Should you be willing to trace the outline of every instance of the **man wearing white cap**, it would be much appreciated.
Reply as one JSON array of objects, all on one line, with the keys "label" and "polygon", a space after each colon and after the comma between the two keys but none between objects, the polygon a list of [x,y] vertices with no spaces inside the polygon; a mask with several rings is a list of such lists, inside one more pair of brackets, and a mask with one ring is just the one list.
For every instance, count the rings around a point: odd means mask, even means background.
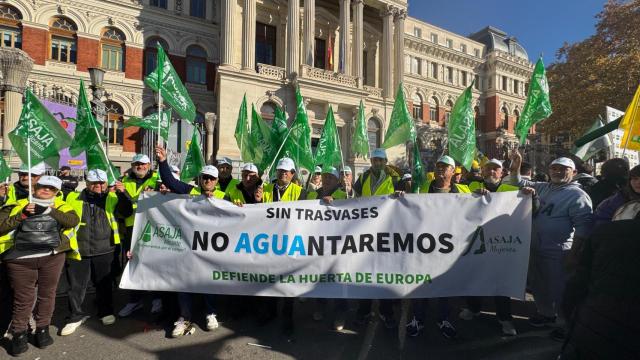
[{"label": "man wearing white cap", "polygon": [[5,188],[4,182],[0,187],[0,205],[4,205],[14,203],[18,200],[27,198],[29,194],[29,174],[31,174],[31,179],[32,187],[34,187],[39,179],[45,172],[45,164],[43,162],[31,167],[30,172],[27,165],[21,165],[18,171],[18,181],[6,187]]},{"label": "man wearing white cap", "polygon": [[307,191],[315,191],[322,187],[322,169],[320,166],[316,166],[313,174],[312,174],[308,184]]},{"label": "man wearing white cap", "polygon": [[387,157],[385,149],[381,148],[377,148],[372,151],[370,160],[371,164],[371,168],[364,172],[357,180],[353,187],[355,192],[358,197],[364,197],[393,194],[397,190],[403,190],[398,188],[400,176],[394,169],[387,165]]},{"label": "man wearing white cap", "polygon": [[455,183],[452,181],[455,171],[456,164],[454,159],[447,155],[443,155],[436,161],[436,168],[434,172],[434,179],[426,181],[420,185],[419,193],[470,193],[471,191],[467,185]]},{"label": "man wearing white cap", "polygon": [[237,205],[259,203],[263,202],[264,192],[261,180],[258,175],[258,169],[256,165],[252,163],[245,163],[241,169],[241,183],[231,184],[227,187],[224,199],[232,202]]},{"label": "man wearing white cap", "polygon": [[[591,200],[578,183],[572,180],[576,172],[574,162],[570,159],[561,157],[554,160],[549,167],[550,182],[535,182],[524,180],[520,177],[521,155],[515,148],[511,155],[511,183],[537,196],[540,205],[533,215],[530,264],[531,285],[537,309],[537,313],[529,319],[530,325],[538,327],[551,326],[555,324],[564,325],[564,318],[571,314],[563,314],[560,306],[568,274],[572,269],[572,259],[576,258],[584,239],[590,235],[592,223],[592,208]],[[563,327],[559,327],[550,334],[554,338],[561,341],[564,337]]]},{"label": "man wearing white cap", "polygon": [[56,196],[62,186],[62,181],[54,176],[41,176],[36,184],[31,202],[27,199],[23,199],[2,208],[0,218],[5,219],[0,224],[0,253],[5,264],[14,294],[11,330],[13,334],[12,343],[12,355],[17,356],[28,350],[28,323],[33,312],[36,323],[35,336],[35,345],[42,349],[54,343],[49,331],[49,327],[55,306],[56,290],[66,256],[80,260],[74,229],[78,225],[80,220],[75,211],[60,198]]},{"label": "man wearing white cap", "polygon": [[223,157],[223,158],[216,160],[216,166],[218,170],[219,174],[218,182],[216,186],[217,189],[226,193],[228,188],[232,188],[241,182],[237,179],[234,179],[232,176],[233,167],[232,160],[227,157]]},{"label": "man wearing white cap", "polygon": [[218,177],[219,173],[217,168],[211,165],[207,165],[203,167],[198,178],[198,185],[197,187],[181,181],[175,177],[173,172],[166,159],[166,149],[157,146],[155,150],[158,161],[160,177],[164,185],[172,192],[178,194],[188,194],[196,196],[203,194],[208,197],[214,197],[219,199],[223,199],[225,195],[224,191],[217,190]]},{"label": "man wearing white cap", "polygon": [[353,174],[352,169],[348,166],[344,166],[340,174],[340,181],[343,191],[347,194],[347,198],[351,198],[355,197],[355,193],[353,189]]},{"label": "man wearing white cap", "polygon": [[89,279],[93,283],[96,289],[96,301],[98,309],[98,317],[104,325],[112,325],[115,321],[113,306],[113,280],[111,268],[116,245],[120,244],[120,234],[116,218],[126,218],[133,213],[132,203],[125,191],[124,185],[118,180],[115,184],[115,192],[109,192],[107,172],[99,169],[89,170],[86,177],[86,188],[80,192],[72,192],[67,195],[67,204],[73,208],[81,220],[76,232],[81,261],[67,261],[66,273],[69,284],[68,296],[70,313],[66,320],[66,324],[61,331],[62,336],[71,335],[88,317],[82,308]]},{"label": "man wearing white cap", "polygon": [[[125,219],[125,226],[126,230],[123,237],[122,251],[125,253],[129,252],[131,245],[131,239],[135,217],[135,211],[137,207],[137,201],[141,193],[148,190],[155,190],[159,178],[158,174],[150,169],[150,158],[144,154],[137,154],[132,158],[131,167],[123,178],[122,182],[128,195],[130,196],[133,206],[133,214]],[[131,290],[129,302],[122,308],[118,314],[121,317],[128,317],[132,312],[142,308],[143,304],[142,297],[142,292]],[[151,314],[156,314],[162,312],[162,301],[159,297],[152,300]]]}]

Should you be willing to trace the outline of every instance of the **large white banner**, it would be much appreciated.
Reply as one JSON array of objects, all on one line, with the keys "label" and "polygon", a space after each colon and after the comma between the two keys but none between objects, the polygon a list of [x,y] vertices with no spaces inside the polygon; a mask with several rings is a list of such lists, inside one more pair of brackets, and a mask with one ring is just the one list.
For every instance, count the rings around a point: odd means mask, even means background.
[{"label": "large white banner", "polygon": [[334,201],[330,206],[316,200],[237,206],[221,200],[175,195],[144,195],[138,203],[132,242],[133,257],[125,269],[120,286],[127,289],[266,296],[348,298],[407,298],[496,295],[523,298],[528,264],[531,227],[531,199],[516,192],[481,195],[472,194],[408,194],[401,198],[376,197]]}]

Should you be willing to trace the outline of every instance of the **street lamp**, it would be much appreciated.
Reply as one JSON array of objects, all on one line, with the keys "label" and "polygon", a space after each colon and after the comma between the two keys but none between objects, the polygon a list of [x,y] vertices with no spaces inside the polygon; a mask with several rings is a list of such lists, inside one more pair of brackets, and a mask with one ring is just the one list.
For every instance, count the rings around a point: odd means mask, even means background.
[{"label": "street lamp", "polygon": [[104,69],[92,67],[88,69],[90,77],[92,94],[93,98],[91,101],[93,110],[97,120],[105,127],[107,135],[105,150],[106,157],[108,158],[109,144],[109,123],[107,118],[106,120],[106,107],[104,103],[101,99],[105,94],[103,83],[105,71]]}]

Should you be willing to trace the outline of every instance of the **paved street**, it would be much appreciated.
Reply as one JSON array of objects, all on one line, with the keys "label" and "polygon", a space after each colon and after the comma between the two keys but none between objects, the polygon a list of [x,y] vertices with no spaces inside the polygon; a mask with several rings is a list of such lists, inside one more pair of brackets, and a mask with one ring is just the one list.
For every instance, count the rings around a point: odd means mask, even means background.
[{"label": "paved street", "polygon": [[[53,359],[77,360],[96,359],[182,359],[416,359],[507,359],[530,360],[555,359],[561,344],[551,340],[547,336],[549,331],[536,329],[529,326],[524,318],[533,308],[533,302],[514,302],[515,325],[519,333],[517,337],[505,338],[500,335],[500,328],[493,313],[484,313],[481,317],[469,322],[458,320],[456,315],[461,304],[459,300],[453,302],[452,318],[459,332],[458,339],[452,341],[442,337],[437,329],[433,320],[428,320],[425,333],[416,338],[407,338],[401,351],[397,330],[386,330],[381,323],[373,322],[361,328],[354,327],[352,320],[355,315],[355,303],[351,303],[347,328],[342,332],[328,330],[331,323],[328,316],[321,322],[312,321],[313,301],[308,300],[303,303],[297,302],[295,310],[296,334],[290,338],[281,335],[281,323],[278,319],[264,326],[258,326],[250,314],[235,320],[223,315],[229,307],[229,301],[223,301],[220,311],[221,328],[212,332],[203,331],[205,317],[200,314],[196,334],[177,339],[168,338],[171,330],[169,321],[155,320],[144,311],[136,312],[132,318],[120,319],[112,326],[105,328],[96,317],[91,318],[72,335],[67,337],[54,336],[55,344],[45,350],[40,350],[32,346],[22,358],[46,360]],[[62,297],[58,299],[52,335],[62,326],[66,308],[66,298]],[[4,338],[0,358],[10,358],[6,352],[8,341]],[[122,293],[117,300],[118,310],[127,298]],[[88,295],[87,303],[92,303],[93,295]],[[430,308],[427,315],[432,315],[434,308]],[[200,302],[196,300],[196,307],[201,309]],[[492,306],[488,300],[486,306]]]}]

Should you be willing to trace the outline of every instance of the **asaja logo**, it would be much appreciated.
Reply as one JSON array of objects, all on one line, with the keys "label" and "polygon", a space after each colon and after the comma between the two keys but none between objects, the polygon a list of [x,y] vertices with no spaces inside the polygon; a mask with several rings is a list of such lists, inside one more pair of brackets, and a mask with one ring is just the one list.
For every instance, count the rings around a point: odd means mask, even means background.
[{"label": "asaja logo", "polygon": [[163,224],[154,224],[148,220],[144,226],[142,231],[136,240],[143,246],[167,250],[184,251],[185,246],[182,240],[182,232],[180,228],[176,226]]},{"label": "asaja logo", "polygon": [[468,247],[461,256],[465,256],[476,246],[475,243],[480,242],[476,249],[474,250],[473,255],[477,255],[482,254],[488,251],[492,253],[504,253],[508,252],[515,253],[520,245],[522,245],[522,241],[519,236],[509,235],[496,235],[485,238],[484,230],[482,226],[478,226],[472,236]]}]

